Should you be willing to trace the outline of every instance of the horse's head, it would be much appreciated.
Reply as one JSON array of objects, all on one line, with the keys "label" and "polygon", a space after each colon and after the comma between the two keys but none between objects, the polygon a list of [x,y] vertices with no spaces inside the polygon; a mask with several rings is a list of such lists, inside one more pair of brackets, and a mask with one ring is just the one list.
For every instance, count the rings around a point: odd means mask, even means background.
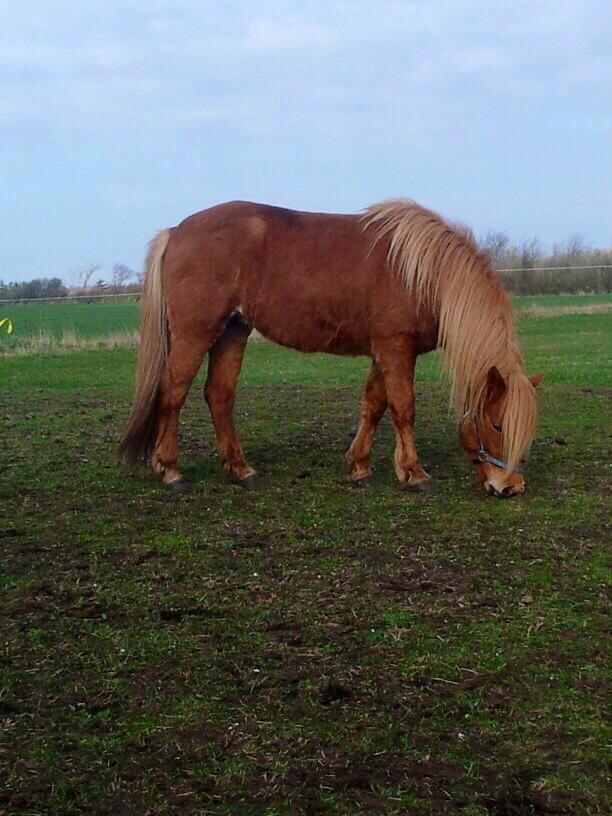
[{"label": "horse's head", "polygon": [[460,440],[475,467],[475,475],[489,494],[502,498],[508,498],[525,492],[525,483],[520,464],[528,448],[535,429],[537,410],[534,390],[542,378],[540,372],[527,379],[522,373],[511,382],[510,387],[496,367],[489,369],[483,403],[479,411],[465,419],[459,427]]}]

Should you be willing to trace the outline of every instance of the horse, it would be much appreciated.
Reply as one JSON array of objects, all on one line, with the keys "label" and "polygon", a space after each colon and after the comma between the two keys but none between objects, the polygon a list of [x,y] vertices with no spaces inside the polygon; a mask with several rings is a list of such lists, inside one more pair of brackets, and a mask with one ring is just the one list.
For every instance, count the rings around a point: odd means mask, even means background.
[{"label": "horse", "polygon": [[180,411],[205,355],[209,356],[204,394],[211,413],[222,469],[241,486],[254,487],[258,474],[245,458],[233,421],[235,394],[247,340],[253,328],[270,341],[301,351],[370,356],[372,361],[365,385],[358,428],[346,456],[350,481],[359,487],[371,481],[370,455],[376,428],[388,405],[395,431],[394,469],[401,486],[422,492],[431,489],[431,478],[419,462],[413,431],[415,416],[414,374],[417,356],[440,347],[450,382],[450,402],[457,420],[460,442],[474,466],[475,476],[489,494],[506,498],[525,492],[521,464],[533,439],[537,418],[536,387],[542,375],[525,375],[510,302],[488,254],[480,249],[471,231],[408,199],[393,199],[371,206],[358,214],[313,213],[242,201],[224,203],[191,215],[177,226],[158,232],[149,245],[141,307],[141,332],[133,408],[118,450],[119,458],[133,464],[142,454],[166,485],[179,493],[190,489],[178,466],[178,428]]}]

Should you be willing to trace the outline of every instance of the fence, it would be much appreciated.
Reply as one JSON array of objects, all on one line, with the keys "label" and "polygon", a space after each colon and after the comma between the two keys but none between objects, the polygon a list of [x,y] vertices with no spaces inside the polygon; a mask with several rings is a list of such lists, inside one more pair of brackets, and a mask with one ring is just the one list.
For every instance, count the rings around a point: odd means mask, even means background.
[{"label": "fence", "polygon": [[568,266],[548,266],[525,268],[509,268],[496,270],[507,290],[515,294],[526,295],[542,295],[596,293],[602,294],[612,291],[612,264],[600,264],[598,265]]},{"label": "fence", "polygon": [[[506,287],[511,293],[527,295],[548,294],[604,293],[612,291],[612,263],[601,265],[567,266],[557,266],[522,268],[523,267],[495,269]],[[126,298],[139,299],[143,292],[122,292],[120,293],[99,293],[33,298],[0,299],[0,303],[16,305],[28,303],[81,301],[108,300],[115,298]]]}]

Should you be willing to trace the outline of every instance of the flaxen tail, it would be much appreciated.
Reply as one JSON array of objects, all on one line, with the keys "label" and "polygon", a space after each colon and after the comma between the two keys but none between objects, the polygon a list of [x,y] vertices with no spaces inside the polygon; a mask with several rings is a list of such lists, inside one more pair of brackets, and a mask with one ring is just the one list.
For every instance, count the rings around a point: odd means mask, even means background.
[{"label": "flaxen tail", "polygon": [[133,407],[126,430],[118,448],[118,458],[133,464],[142,452],[145,459],[151,454],[155,440],[157,405],[159,383],[166,364],[168,349],[168,338],[165,303],[163,294],[161,277],[163,257],[171,232],[170,228],[159,232],[150,243],[146,261],[144,289],[141,302],[141,334],[137,365]]}]

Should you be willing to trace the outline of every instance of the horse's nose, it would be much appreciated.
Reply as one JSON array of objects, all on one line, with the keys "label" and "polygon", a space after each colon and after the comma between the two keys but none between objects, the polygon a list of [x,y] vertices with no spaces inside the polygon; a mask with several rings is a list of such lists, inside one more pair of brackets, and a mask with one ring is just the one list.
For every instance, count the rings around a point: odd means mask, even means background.
[{"label": "horse's nose", "polygon": [[505,487],[500,490],[490,483],[488,483],[486,487],[487,491],[489,495],[494,496],[498,498],[510,498],[515,495],[515,491],[510,485],[506,485]]}]

